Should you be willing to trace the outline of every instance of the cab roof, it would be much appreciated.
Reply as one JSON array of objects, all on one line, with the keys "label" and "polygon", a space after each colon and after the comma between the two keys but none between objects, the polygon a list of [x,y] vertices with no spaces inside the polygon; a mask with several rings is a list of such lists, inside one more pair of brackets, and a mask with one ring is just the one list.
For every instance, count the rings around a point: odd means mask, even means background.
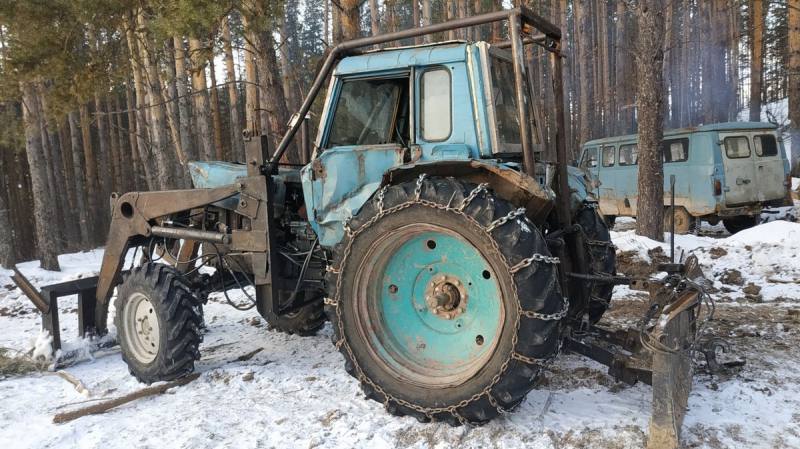
[{"label": "cab roof", "polygon": [[447,42],[424,44],[411,46],[397,47],[371,51],[361,54],[344,58],[339,62],[333,75],[340,75],[397,70],[415,66],[422,66],[466,61],[467,49],[473,45],[465,41],[447,41]]},{"label": "cab roof", "polygon": [[[729,131],[740,131],[759,129],[768,129],[773,130],[777,128],[776,124],[765,122],[722,122],[692,127],[688,127],[669,130],[664,130],[664,136],[670,136],[695,133],[700,132]],[[637,134],[626,135],[609,137],[587,141],[583,146],[589,146],[635,140],[637,139]]]}]

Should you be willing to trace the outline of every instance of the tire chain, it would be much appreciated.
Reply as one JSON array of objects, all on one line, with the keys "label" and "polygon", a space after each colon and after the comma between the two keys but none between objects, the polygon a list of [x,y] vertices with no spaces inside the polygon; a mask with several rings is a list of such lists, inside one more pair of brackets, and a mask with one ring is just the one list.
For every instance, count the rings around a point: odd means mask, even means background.
[{"label": "tire chain", "polygon": [[[423,414],[428,420],[433,420],[434,414],[449,413],[463,425],[469,424],[468,420],[459,414],[457,410],[463,408],[485,396],[499,414],[507,413],[492,395],[491,391],[505,373],[511,361],[515,360],[538,367],[537,373],[551,364],[561,352],[563,341],[559,338],[557,348],[551,356],[544,358],[531,358],[516,352],[521,317],[543,320],[559,320],[565,317],[568,311],[568,299],[564,296],[564,306],[561,311],[553,314],[543,314],[536,312],[523,310],[520,303],[514,274],[525,267],[520,267],[514,272],[490,232],[473,218],[462,212],[480,192],[486,190],[488,183],[481,183],[471,191],[458,208],[442,205],[431,201],[420,199],[422,186],[426,175],[422,173],[417,180],[414,199],[383,210],[383,194],[379,198],[379,212],[355,230],[349,228],[349,218],[344,224],[350,238],[344,248],[338,268],[329,268],[328,271],[337,274],[334,298],[324,298],[324,304],[335,308],[338,326],[339,340],[334,343],[337,350],[344,346],[352,363],[360,383],[368,385],[376,392],[382,395],[384,407],[388,410],[391,402]],[[355,238],[364,230],[386,216],[414,206],[418,205],[454,213],[469,221],[487,234],[495,252],[499,254],[506,268],[512,275],[513,294],[517,302],[517,312],[512,340],[512,350],[508,357],[501,365],[499,372],[494,375],[486,388],[470,397],[452,406],[435,408],[423,407],[395,397],[387,392],[368,377],[358,363],[350,346],[346,340],[340,305],[342,279],[341,272],[347,261]],[[525,259],[522,263],[529,261],[525,266],[530,266],[534,261],[554,264],[561,263],[557,257],[550,257],[535,253],[531,258]]]}]

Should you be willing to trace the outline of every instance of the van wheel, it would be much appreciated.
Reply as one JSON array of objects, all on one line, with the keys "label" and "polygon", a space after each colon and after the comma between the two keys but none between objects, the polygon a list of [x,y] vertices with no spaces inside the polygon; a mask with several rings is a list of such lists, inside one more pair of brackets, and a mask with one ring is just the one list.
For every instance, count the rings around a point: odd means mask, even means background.
[{"label": "van wheel", "polygon": [[732,234],[734,234],[740,231],[756,226],[759,222],[759,216],[736,216],[738,217],[727,218],[722,220],[725,228]]},{"label": "van wheel", "polygon": [[[680,206],[675,208],[674,218],[675,220],[675,234],[686,234],[692,231],[695,227],[696,219],[690,215],[684,207]],[[664,212],[663,221],[663,232],[671,232],[673,216],[673,207],[667,207]]]}]

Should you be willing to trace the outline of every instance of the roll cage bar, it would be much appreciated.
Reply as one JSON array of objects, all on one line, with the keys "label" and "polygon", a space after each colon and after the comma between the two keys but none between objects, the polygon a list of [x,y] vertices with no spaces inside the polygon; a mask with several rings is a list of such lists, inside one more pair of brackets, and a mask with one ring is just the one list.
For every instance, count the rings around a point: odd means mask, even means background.
[{"label": "roll cage bar", "polygon": [[515,8],[473,16],[401,31],[360,38],[339,43],[331,49],[301,106],[275,151],[262,169],[267,173],[275,173],[278,163],[303,125],[302,117],[306,116],[338,61],[345,57],[360,53],[359,49],[389,42],[504,21],[508,21],[510,40],[492,45],[502,48],[511,47],[517,105],[521,126],[526,127],[521,134],[524,172],[533,178],[535,171],[535,161],[531,139],[532,133],[528,107],[525,100],[526,72],[524,46],[530,44],[539,45],[549,52],[553,76],[553,85],[555,105],[556,131],[555,141],[556,149],[557,197],[556,210],[560,224],[565,227],[570,226],[569,191],[567,180],[567,165],[561,53],[561,32],[559,28],[523,5]]}]

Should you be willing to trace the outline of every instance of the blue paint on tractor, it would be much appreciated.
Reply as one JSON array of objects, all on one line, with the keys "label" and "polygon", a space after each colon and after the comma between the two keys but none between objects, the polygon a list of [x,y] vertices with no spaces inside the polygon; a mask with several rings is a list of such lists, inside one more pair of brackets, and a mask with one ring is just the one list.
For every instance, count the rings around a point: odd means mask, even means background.
[{"label": "blue paint on tractor", "polygon": [[190,161],[188,165],[194,188],[214,188],[229,185],[235,182],[237,178],[247,176],[246,165],[219,161]]},{"label": "blue paint on tractor", "polygon": [[[434,231],[419,233],[406,241],[392,254],[378,276],[382,280],[378,296],[381,324],[375,327],[374,344],[389,357],[384,357],[397,373],[414,366],[425,367],[437,366],[443,374],[456,374],[487,354],[493,347],[499,335],[503,318],[500,289],[488,263],[472,245],[462,238]],[[436,315],[424,298],[431,296],[430,286],[444,277],[459,283],[466,297],[459,297],[459,304],[452,304],[456,310],[463,305],[464,310],[449,318]]]}]

